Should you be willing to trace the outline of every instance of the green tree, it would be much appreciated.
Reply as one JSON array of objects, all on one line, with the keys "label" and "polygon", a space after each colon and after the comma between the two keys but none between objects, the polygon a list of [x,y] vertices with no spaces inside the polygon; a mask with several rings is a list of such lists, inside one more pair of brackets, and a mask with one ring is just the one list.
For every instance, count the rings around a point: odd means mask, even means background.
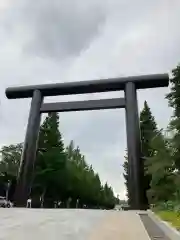
[{"label": "green tree", "polygon": [[172,162],[172,153],[169,141],[160,131],[152,140],[150,144],[154,152],[153,156],[148,157],[146,160],[146,168],[147,174],[151,176],[150,187],[147,192],[150,203],[155,203],[163,201],[173,200],[175,196],[176,189],[175,180],[176,177],[174,173],[174,168]]},{"label": "green tree", "polygon": [[126,155],[124,157],[124,161],[123,165],[124,173],[123,174],[125,182],[124,182],[126,187],[127,193],[126,198],[127,196],[128,201],[129,201],[128,186],[128,158],[127,154],[128,154],[126,149]]},{"label": "green tree", "polygon": [[174,161],[177,169],[180,171],[180,63],[176,68],[172,70],[172,77],[170,80],[171,88],[170,93],[166,95],[167,100],[168,98],[169,106],[173,108],[173,114],[172,119],[169,125],[169,129],[171,132],[173,136],[172,137],[173,158]]},{"label": "green tree", "polygon": [[14,145],[13,144],[8,146],[3,146],[0,152],[1,153],[0,170],[1,174],[3,174],[3,173],[10,177],[10,178],[15,177],[17,176],[20,163],[22,150],[22,143]]},{"label": "green tree", "polygon": [[50,203],[47,204],[52,204],[56,198],[58,200],[65,190],[64,189],[64,184],[66,169],[66,155],[64,150],[64,146],[61,134],[59,130],[59,117],[57,113],[49,113],[41,126],[40,131],[39,138],[38,153],[37,160],[35,165],[35,169],[33,185],[33,193],[39,197],[40,194],[42,203],[46,197]]},{"label": "green tree", "polygon": [[78,198],[81,205],[85,205],[92,208],[95,207],[105,207],[110,208],[110,206],[112,207],[115,203],[115,199],[114,194],[111,188],[106,184],[103,187],[102,185],[98,174],[94,172],[93,168],[86,163],[85,158],[81,153],[79,147],[74,148],[74,143],[71,141],[69,145],[66,149],[66,153],[68,157],[68,173],[69,177],[68,184],[68,189],[71,190],[67,192],[70,197],[71,195],[72,203],[77,201]]},{"label": "green tree", "polygon": [[[154,116],[153,116],[149,106],[148,105],[146,101],[144,103],[144,107],[141,112],[140,115],[140,124],[141,142],[142,160],[144,161],[144,165],[146,165],[146,159],[153,156],[154,154],[154,150],[151,146],[151,142],[155,135],[158,134],[158,131],[156,122]],[[150,187],[151,177],[152,177],[151,174],[144,171],[144,175],[143,186],[144,198],[146,206],[148,206],[148,201],[147,192]]]},{"label": "green tree", "polygon": [[157,125],[154,116],[153,116],[151,111],[146,101],[144,103],[144,107],[141,112],[140,115],[140,130],[141,134],[142,152],[143,156],[148,157],[153,156],[154,152],[151,146],[150,145],[151,140],[158,132]]},{"label": "green tree", "polygon": [[23,144],[21,143],[17,144],[12,144],[8,146],[3,146],[0,152],[1,153],[0,170],[0,194],[3,195],[4,195],[8,188],[8,198],[11,200],[13,200],[14,191],[15,191],[16,180],[18,173],[21,157],[22,150]]}]

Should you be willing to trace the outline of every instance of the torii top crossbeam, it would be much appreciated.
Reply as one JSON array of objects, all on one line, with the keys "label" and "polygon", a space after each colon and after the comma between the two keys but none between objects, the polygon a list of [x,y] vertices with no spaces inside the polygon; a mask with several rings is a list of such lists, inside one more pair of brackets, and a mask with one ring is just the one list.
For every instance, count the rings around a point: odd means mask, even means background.
[{"label": "torii top crossbeam", "polygon": [[155,88],[160,87],[164,87],[168,86],[169,82],[169,78],[168,74],[154,74],[152,75],[146,75],[136,76],[117,78],[113,78],[96,80],[86,81],[74,82],[58,83],[39,85],[24,86],[14,87],[10,87],[6,89],[6,94],[7,98],[11,99],[22,98],[28,98],[33,96],[34,90],[40,90],[41,94],[44,96],[68,95],[71,94],[82,94],[87,93],[104,92],[113,91],[124,90],[126,82],[134,82],[136,89]]}]

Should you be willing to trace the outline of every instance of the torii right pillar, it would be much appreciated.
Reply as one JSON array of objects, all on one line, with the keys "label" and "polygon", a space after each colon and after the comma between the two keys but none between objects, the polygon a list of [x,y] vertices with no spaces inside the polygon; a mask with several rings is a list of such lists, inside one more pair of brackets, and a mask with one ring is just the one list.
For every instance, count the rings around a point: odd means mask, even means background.
[{"label": "torii right pillar", "polygon": [[146,204],[145,203],[145,197],[144,190],[142,186],[143,179],[144,175],[144,168],[141,153],[141,147],[139,119],[138,108],[137,95],[135,83],[131,82],[127,82],[125,86],[125,91],[126,113],[126,125],[127,137],[128,159],[128,186],[129,204],[131,209],[138,210],[143,210],[147,208]]}]

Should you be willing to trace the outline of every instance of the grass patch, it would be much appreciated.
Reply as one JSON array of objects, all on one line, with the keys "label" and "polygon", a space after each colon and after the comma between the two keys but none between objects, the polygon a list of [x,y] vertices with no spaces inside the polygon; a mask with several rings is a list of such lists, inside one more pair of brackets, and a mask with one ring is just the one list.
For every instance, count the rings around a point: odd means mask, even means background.
[{"label": "grass patch", "polygon": [[170,223],[178,230],[180,230],[180,213],[179,213],[172,211],[157,211],[156,213],[161,219]]}]

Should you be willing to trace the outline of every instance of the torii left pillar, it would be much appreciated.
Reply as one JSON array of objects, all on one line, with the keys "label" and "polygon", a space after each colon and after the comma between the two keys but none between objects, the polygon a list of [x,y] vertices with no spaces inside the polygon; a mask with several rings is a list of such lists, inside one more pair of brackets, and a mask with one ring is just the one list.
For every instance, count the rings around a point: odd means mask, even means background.
[{"label": "torii left pillar", "polygon": [[33,93],[30,110],[27,128],[26,133],[23,150],[21,158],[21,165],[20,165],[16,188],[14,198],[14,203],[16,207],[24,207],[26,206],[27,198],[30,194],[31,188],[31,184],[33,168],[36,157],[36,155],[38,139],[40,124],[41,116],[40,109],[42,104],[43,98],[41,93],[39,90],[35,90]]}]

